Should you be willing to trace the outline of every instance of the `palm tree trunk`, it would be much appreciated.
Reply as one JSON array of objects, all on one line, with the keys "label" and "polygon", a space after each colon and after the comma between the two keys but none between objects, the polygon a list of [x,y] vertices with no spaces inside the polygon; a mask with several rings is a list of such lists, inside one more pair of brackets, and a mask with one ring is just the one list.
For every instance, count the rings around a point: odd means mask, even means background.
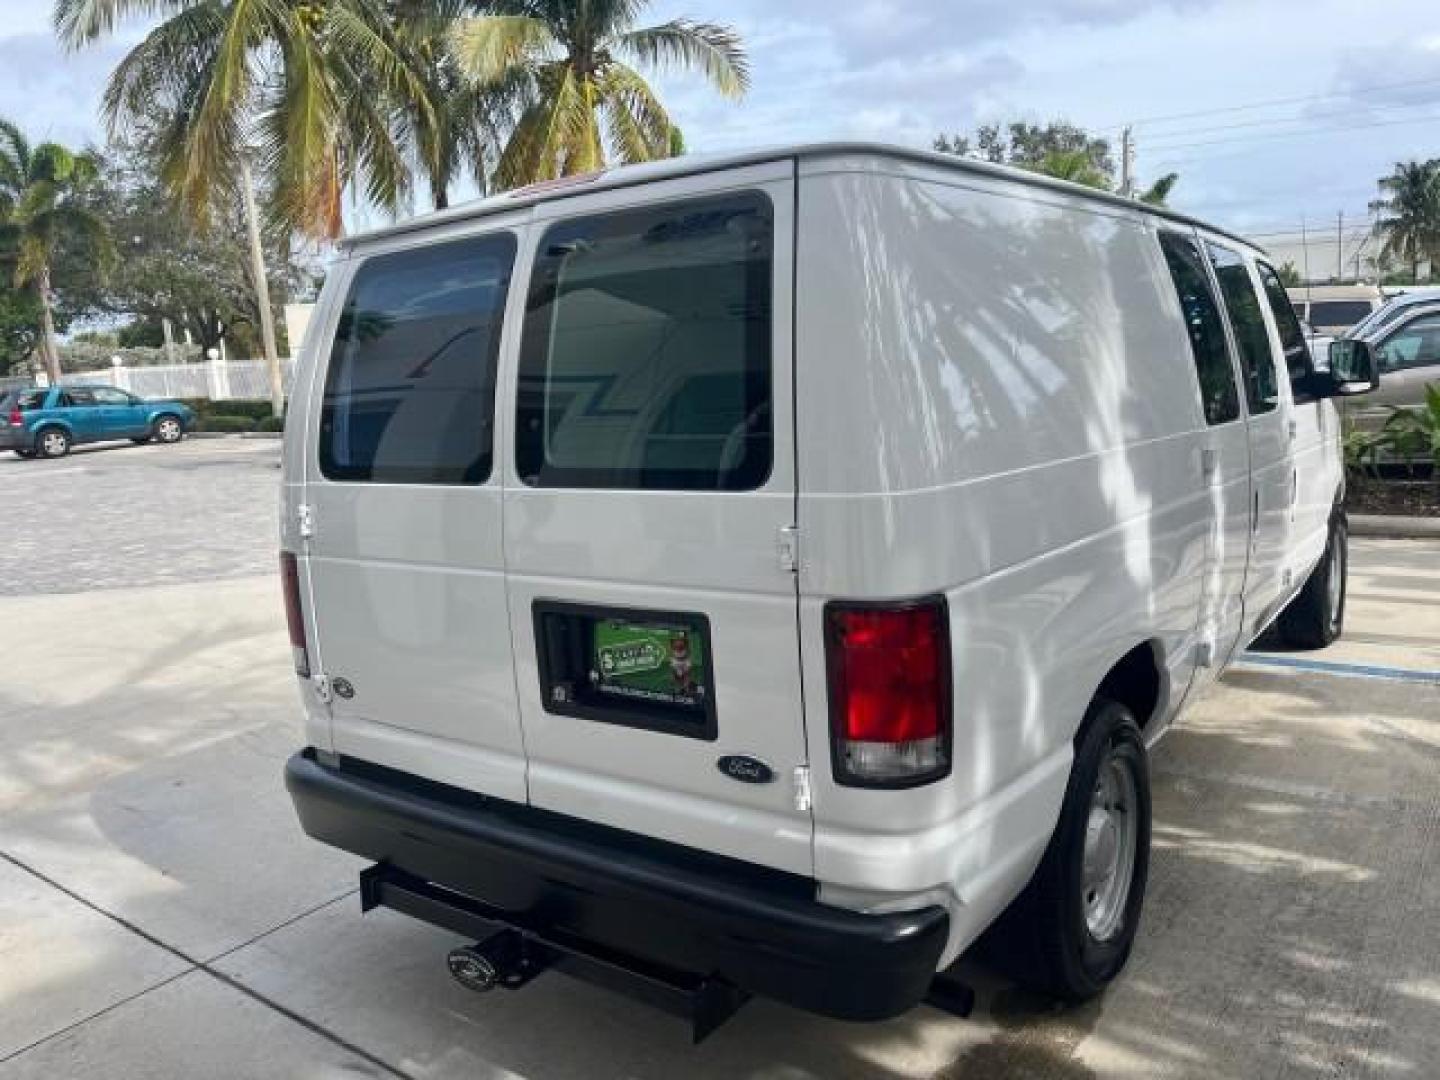
[{"label": "palm tree trunk", "polygon": [[49,384],[53,386],[59,385],[60,377],[60,367],[52,307],[49,265],[41,266],[35,280],[35,285],[41,309],[41,336],[39,350]]},{"label": "palm tree trunk", "polygon": [[260,227],[248,160],[242,155],[240,164],[242,193],[250,250],[252,283],[255,289],[259,315],[262,345],[270,384],[272,410],[275,416],[282,416],[285,408],[283,381],[277,350]]}]

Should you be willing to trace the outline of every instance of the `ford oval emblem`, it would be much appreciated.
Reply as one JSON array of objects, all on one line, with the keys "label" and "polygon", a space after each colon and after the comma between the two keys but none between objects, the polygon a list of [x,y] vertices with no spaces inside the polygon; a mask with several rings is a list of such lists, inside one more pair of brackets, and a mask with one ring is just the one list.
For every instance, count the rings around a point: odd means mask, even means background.
[{"label": "ford oval emblem", "polygon": [[718,758],[717,767],[722,773],[735,780],[752,784],[763,784],[772,782],[775,778],[774,771],[764,762],[746,755],[727,755]]}]

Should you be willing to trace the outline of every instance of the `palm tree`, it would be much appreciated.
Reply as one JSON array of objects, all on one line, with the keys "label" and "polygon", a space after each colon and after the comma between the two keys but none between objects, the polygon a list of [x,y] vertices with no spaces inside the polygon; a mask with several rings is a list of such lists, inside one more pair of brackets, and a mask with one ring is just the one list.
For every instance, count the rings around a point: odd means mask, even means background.
[{"label": "palm tree", "polygon": [[1059,179],[1089,187],[1110,190],[1111,177],[1097,165],[1089,149],[1069,150],[1049,150],[1035,167],[1034,171]]},{"label": "palm tree", "polygon": [[33,287],[41,315],[40,354],[50,383],[58,384],[60,369],[54,322],[51,271],[57,249],[68,242],[88,243],[102,264],[108,259],[112,245],[105,223],[82,204],[80,196],[99,176],[99,162],[91,153],[74,153],[59,144],[46,142],[32,147],[15,124],[0,119],[0,241],[15,260],[14,282],[17,288]]},{"label": "palm tree", "polygon": [[1137,197],[1140,201],[1149,205],[1163,207],[1167,205],[1166,200],[1180,178],[1177,172],[1171,172],[1161,176]]},{"label": "palm tree", "polygon": [[492,0],[487,14],[458,21],[452,36],[460,67],[481,86],[507,85],[519,75],[527,86],[526,101],[495,167],[495,185],[509,187],[602,168],[610,157],[629,164],[668,156],[678,141],[675,126],[638,67],[652,71],[676,68],[697,71],[724,97],[737,98],[749,87],[748,63],[739,37],[731,28],[682,18],[640,30],[633,27],[647,0]]},{"label": "palm tree", "polygon": [[371,203],[393,211],[400,206],[410,183],[409,163],[395,135],[394,102],[406,101],[427,118],[434,108],[424,83],[382,0],[55,0],[54,23],[62,43],[77,49],[109,35],[123,18],[162,12],[168,16],[128,53],[111,75],[101,106],[112,137],[142,138],[155,147],[166,186],[202,225],[219,195],[236,199],[245,167],[253,157],[277,220],[308,235],[332,238],[342,232],[342,194],[349,184],[360,186]]},{"label": "palm tree", "polygon": [[1440,261],[1440,160],[1396,163],[1392,173],[1377,182],[1383,196],[1370,203],[1370,209],[1376,213],[1375,233],[1382,241],[1380,260],[1397,259],[1411,266],[1414,279],[1418,281],[1420,263],[1427,259]]},{"label": "palm tree", "polygon": [[495,166],[503,136],[517,110],[522,106],[527,83],[523,72],[517,70],[499,83],[483,86],[463,73],[450,46],[449,29],[476,6],[471,0],[391,0],[389,8],[399,39],[415,61],[420,78],[424,81],[430,108],[423,108],[420,102],[401,100],[394,104],[404,142],[428,188],[431,203],[436,210],[449,206],[451,185],[466,174],[482,193],[486,190],[489,171]]}]

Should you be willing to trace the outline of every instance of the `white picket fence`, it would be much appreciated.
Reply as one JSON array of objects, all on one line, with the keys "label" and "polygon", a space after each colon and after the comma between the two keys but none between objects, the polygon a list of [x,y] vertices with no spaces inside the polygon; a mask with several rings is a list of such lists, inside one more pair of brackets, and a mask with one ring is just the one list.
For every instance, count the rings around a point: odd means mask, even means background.
[{"label": "white picket fence", "polygon": [[[96,384],[114,385],[144,398],[208,398],[214,400],[264,400],[270,397],[269,379],[265,363],[259,360],[223,362],[219,360],[193,364],[132,366],[116,365],[110,368],[68,373],[61,375],[61,385]],[[286,358],[280,361],[282,381],[287,397],[294,374],[294,360]]]}]

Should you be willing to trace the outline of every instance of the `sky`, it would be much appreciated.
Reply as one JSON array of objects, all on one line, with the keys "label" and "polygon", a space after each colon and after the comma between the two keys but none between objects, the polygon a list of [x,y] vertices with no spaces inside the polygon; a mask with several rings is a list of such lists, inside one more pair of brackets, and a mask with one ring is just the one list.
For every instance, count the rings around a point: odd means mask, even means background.
[{"label": "sky", "polygon": [[[697,79],[665,74],[656,79],[692,153],[803,140],[853,136],[927,147],[938,132],[968,132],[981,122],[1063,118],[1118,141],[1122,126],[1133,124],[1141,184],[1172,169],[1181,175],[1170,204],[1274,246],[1288,244],[1302,229],[1332,239],[1313,258],[1334,261],[1337,215],[1344,214],[1345,259],[1362,238],[1375,179],[1400,159],[1440,157],[1440,6],[1429,0],[1017,0],[655,0],[642,19],[655,22],[681,15],[734,25],[751,55],[752,89],[742,102],[722,101]],[[0,115],[18,121],[31,135],[78,143],[104,140],[97,105],[106,77],[136,32],[68,56],[52,40],[46,1],[0,0]]]}]

